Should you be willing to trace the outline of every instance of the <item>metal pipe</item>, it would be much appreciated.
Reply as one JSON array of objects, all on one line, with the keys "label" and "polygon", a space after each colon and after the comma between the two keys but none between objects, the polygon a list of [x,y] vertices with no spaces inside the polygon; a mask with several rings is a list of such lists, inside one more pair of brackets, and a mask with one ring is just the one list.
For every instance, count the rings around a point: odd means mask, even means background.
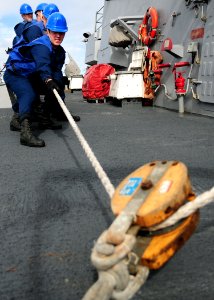
[{"label": "metal pipe", "polygon": [[184,96],[182,95],[178,95],[179,107],[179,113],[184,113]]}]

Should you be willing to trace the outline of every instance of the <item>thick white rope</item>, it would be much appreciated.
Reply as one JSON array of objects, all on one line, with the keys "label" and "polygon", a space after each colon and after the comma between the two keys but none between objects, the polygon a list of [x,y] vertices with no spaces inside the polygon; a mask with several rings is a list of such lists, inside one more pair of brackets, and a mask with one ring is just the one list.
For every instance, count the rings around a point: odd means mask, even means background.
[{"label": "thick white rope", "polygon": [[110,198],[111,199],[115,191],[115,189],[110,180],[95,156],[92,150],[79,129],[69,111],[61,98],[56,90],[54,89],[53,91],[58,101],[68,120],[75,133],[87,156],[95,170],[105,189]]},{"label": "thick white rope", "polygon": [[175,224],[180,220],[187,217],[193,213],[200,208],[212,202],[214,202],[214,187],[210,189],[210,190],[203,193],[197,197],[192,201],[189,202],[182,206],[171,216],[168,219],[162,223],[156,226],[149,228],[149,230],[155,231],[163,228],[171,226]]}]

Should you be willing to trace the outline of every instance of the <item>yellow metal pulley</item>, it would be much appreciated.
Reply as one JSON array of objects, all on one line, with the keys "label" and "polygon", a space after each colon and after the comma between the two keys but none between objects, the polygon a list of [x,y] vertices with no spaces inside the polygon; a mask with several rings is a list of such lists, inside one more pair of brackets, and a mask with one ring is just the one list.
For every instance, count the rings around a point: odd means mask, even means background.
[{"label": "yellow metal pulley", "polygon": [[136,245],[133,250],[140,258],[142,264],[152,269],[157,269],[167,262],[192,234],[196,228],[199,218],[199,211],[195,212],[187,218],[169,228],[155,232],[150,232],[149,228],[161,223],[174,213],[187,201],[194,200],[195,196],[192,190],[191,184],[189,179],[187,167],[183,163],[176,161],[154,161],[143,166],[134,171],[121,182],[117,188],[111,202],[112,209],[115,215],[119,215],[124,210],[126,206],[132,203],[141,201],[141,205],[137,211],[134,223],[138,228]]}]

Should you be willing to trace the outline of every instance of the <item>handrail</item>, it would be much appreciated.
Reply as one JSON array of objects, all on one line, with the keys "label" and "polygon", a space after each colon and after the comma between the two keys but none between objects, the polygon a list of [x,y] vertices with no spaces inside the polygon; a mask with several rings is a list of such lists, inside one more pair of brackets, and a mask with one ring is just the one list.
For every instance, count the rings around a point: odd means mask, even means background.
[{"label": "handrail", "polygon": [[103,15],[103,10],[104,6],[103,6],[96,12],[95,23],[95,32],[96,32],[100,29],[102,25]]}]

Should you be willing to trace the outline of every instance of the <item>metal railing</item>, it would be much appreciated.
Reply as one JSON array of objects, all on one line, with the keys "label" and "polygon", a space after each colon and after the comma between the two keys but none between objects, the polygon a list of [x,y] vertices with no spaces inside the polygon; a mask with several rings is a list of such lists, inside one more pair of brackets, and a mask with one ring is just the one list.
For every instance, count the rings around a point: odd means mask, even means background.
[{"label": "metal railing", "polygon": [[103,13],[104,6],[103,6],[96,12],[95,21],[95,32],[96,32],[102,27]]}]

